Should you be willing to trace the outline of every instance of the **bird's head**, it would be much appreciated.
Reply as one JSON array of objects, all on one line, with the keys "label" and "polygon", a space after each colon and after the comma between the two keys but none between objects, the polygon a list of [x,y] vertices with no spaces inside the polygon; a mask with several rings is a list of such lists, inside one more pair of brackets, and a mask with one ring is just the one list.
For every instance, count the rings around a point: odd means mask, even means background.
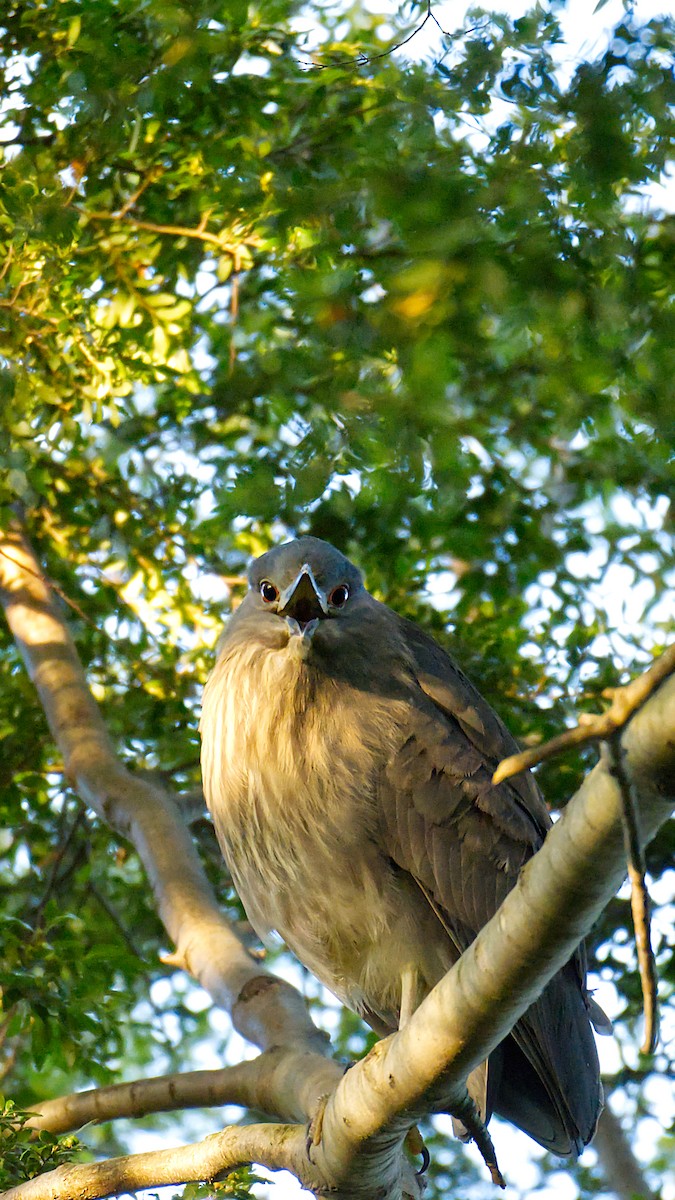
[{"label": "bird's head", "polygon": [[330,544],[317,538],[306,536],[274,548],[253,561],[249,570],[249,593],[244,602],[248,611],[268,614],[284,624],[289,634],[289,644],[304,657],[309,651],[312,640],[322,624],[345,619],[365,593],[361,573],[349,560]]}]

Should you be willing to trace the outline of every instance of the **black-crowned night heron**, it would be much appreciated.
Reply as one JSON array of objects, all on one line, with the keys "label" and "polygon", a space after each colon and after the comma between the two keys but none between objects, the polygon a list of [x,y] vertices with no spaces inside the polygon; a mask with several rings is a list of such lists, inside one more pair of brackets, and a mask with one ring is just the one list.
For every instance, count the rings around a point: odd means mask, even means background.
[{"label": "black-crowned night heron", "polygon": [[[535,780],[528,772],[496,786],[490,781],[497,763],[517,748],[503,724],[451,659],[427,634],[374,599],[365,589],[359,570],[331,545],[308,536],[275,548],[252,563],[249,592],[228,623],[216,666],[204,692],[202,724],[204,786],[219,842],[252,925],[263,939],[275,928],[298,958],[341,1000],[382,1033],[395,1031],[464,951],[514,885],[520,869],[540,846],[551,822]],[[469,1089],[486,1121],[494,1110],[558,1155],[577,1154],[593,1135],[601,1103],[598,1061],[590,1020],[596,1009],[586,992],[583,951],[579,951],[550,983],[483,1067],[470,1076]]]}]

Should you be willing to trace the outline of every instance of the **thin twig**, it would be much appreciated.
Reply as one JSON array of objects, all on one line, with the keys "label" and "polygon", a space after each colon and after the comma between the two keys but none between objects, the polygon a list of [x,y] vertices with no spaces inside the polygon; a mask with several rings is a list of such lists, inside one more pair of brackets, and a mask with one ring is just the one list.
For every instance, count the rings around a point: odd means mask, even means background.
[{"label": "thin twig", "polygon": [[149,170],[147,174],[136,189],[128,198],[116,214],[121,218],[125,217],[145,190],[162,175],[164,167],[156,166]]},{"label": "thin twig", "polygon": [[196,239],[218,247],[222,251],[228,252],[232,250],[225,234],[214,234],[202,229],[175,225],[161,224],[142,220],[118,213],[90,212],[82,209],[83,214],[87,219],[97,221],[119,221],[123,224],[152,232]]},{"label": "thin twig", "polygon": [[135,957],[142,960],[144,956],[128,931],[114,908],[93,882],[89,881],[87,887],[88,893],[93,897],[103,910],[117,929],[128,948]]},{"label": "thin twig", "polygon": [[55,593],[87,624],[98,631],[99,627],[82,609],[78,604],[69,597],[57,583],[44,574],[34,571],[27,565],[20,563],[5,551],[4,549],[0,548],[0,554],[6,559],[41,581],[45,586]]},{"label": "thin twig", "polygon": [[13,260],[14,247],[10,244],[2,268],[0,268],[0,281],[4,278]]},{"label": "thin twig", "polygon": [[230,336],[229,359],[229,374],[232,375],[236,361],[236,349],[234,336],[239,314],[239,286],[240,272],[239,256],[237,255],[235,259],[235,268],[231,280],[230,303]]},{"label": "thin twig", "polygon": [[629,721],[648,698],[667,677],[675,672],[675,643],[661,655],[645,673],[623,687],[605,689],[602,695],[613,700],[611,706],[604,714],[584,715],[577,726],[538,747],[530,748],[502,760],[493,774],[492,782],[496,784],[514,776],[522,771],[558,755],[569,748],[609,739]]},{"label": "thin twig", "polygon": [[18,1002],[16,1002],[7,1009],[0,1024],[0,1051],[7,1040],[10,1024],[18,1006]]},{"label": "thin twig", "polygon": [[247,586],[248,582],[248,577],[245,575],[219,575],[220,581],[229,587],[234,587]]},{"label": "thin twig", "polygon": [[17,1035],[9,1045],[9,1051],[5,1060],[0,1067],[0,1082],[6,1078],[12,1071],[16,1063],[20,1046],[21,1038]]},{"label": "thin twig", "polygon": [[645,878],[645,857],[640,838],[638,807],[633,786],[625,765],[619,734],[617,733],[604,744],[609,768],[618,785],[622,799],[624,836],[631,889],[631,904],[640,977],[642,989],[645,1027],[641,1054],[654,1054],[657,1045],[659,1021],[658,1006],[658,986],[655,960],[651,942],[650,923],[651,904]]},{"label": "thin twig", "polygon": [[663,681],[675,671],[675,643],[657,659],[649,670],[626,686],[605,689],[602,695],[613,700],[610,709],[604,714],[588,715],[573,729],[552,739],[540,747],[526,750],[502,761],[493,775],[493,783],[498,783],[571,747],[601,741],[605,744],[609,768],[617,783],[622,799],[624,836],[631,889],[631,907],[642,990],[645,1025],[642,1054],[654,1054],[658,1037],[658,996],[656,967],[650,933],[650,899],[645,880],[645,861],[640,840],[637,804],[631,781],[624,765],[620,737],[626,726],[641,706]]},{"label": "thin twig", "polygon": [[323,70],[337,68],[346,68],[353,69],[368,65],[378,60],[388,57],[400,48],[406,45],[420,33],[430,19],[434,22],[444,37],[449,38],[453,36],[441,26],[438,20],[432,11],[431,0],[428,0],[426,14],[421,22],[407,37],[383,51],[369,56],[362,53],[358,54],[355,59],[347,59],[329,63],[313,62],[305,60],[299,60],[300,65],[308,69],[314,69]]},{"label": "thin twig", "polygon": [[0,308],[4,308],[15,312],[21,316],[25,316],[41,320],[45,325],[57,327],[59,323],[57,319],[48,317],[41,314],[35,314],[34,309],[26,306],[20,306],[15,303],[13,299],[7,300],[0,300]]},{"label": "thin twig", "polygon": [[49,876],[42,895],[33,914],[35,930],[39,927],[46,904],[56,885],[60,868],[69,847],[77,831],[86,818],[86,812],[83,805],[78,800],[78,809],[71,824],[59,846],[52,865]]}]

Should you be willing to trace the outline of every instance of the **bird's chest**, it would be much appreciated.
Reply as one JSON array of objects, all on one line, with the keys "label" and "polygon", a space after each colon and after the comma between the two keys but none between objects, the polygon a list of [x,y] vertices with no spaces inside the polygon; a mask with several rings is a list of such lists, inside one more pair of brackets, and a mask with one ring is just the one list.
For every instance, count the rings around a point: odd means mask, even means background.
[{"label": "bird's chest", "polygon": [[362,698],[316,675],[285,650],[261,653],[247,664],[224,658],[214,673],[204,705],[203,726],[209,725],[204,770],[205,787],[218,838],[249,916],[261,937],[275,927],[308,965],[328,956],[339,971],[349,974],[350,960],[379,938],[392,915],[388,895],[392,888],[389,866],[376,845],[375,780],[389,754],[395,723],[395,706],[372,703],[366,712]]}]

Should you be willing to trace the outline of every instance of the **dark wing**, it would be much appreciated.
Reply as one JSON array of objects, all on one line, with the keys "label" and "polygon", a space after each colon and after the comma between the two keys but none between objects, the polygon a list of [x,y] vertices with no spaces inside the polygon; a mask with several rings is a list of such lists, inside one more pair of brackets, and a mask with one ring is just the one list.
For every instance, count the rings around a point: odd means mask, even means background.
[{"label": "dark wing", "polygon": [[[534,778],[528,772],[495,787],[490,780],[499,761],[518,747],[490,706],[438,645],[411,623],[402,622],[399,628],[413,664],[407,734],[378,781],[386,853],[418,882],[460,953],[469,945],[512,888],[523,865],[541,845],[551,821]],[[583,959],[578,954],[552,981],[503,1044],[495,1061],[495,1073],[500,1075],[494,1107],[547,1147],[563,1154],[578,1152],[593,1134],[600,1102],[597,1057],[585,999]]]},{"label": "dark wing", "polygon": [[381,782],[383,810],[390,840],[389,851],[398,864],[412,872],[449,920],[458,949],[463,951],[494,913],[515,883],[519,870],[542,843],[551,821],[535,780],[529,773],[494,787],[490,779],[500,759],[516,751],[516,743],[492,709],[442,649],[412,623],[401,621],[401,630],[413,663],[410,698],[408,738],[389,763]]},{"label": "dark wing", "polygon": [[[456,723],[493,771],[501,759],[518,752],[518,747],[514,739],[498,716],[456,664],[436,642],[411,622],[403,621],[405,641],[414,658],[417,679],[422,690],[451,721]],[[505,793],[529,814],[535,825],[545,834],[551,824],[548,810],[534,778],[527,770],[509,780]],[[493,788],[493,792],[503,792]]]}]

